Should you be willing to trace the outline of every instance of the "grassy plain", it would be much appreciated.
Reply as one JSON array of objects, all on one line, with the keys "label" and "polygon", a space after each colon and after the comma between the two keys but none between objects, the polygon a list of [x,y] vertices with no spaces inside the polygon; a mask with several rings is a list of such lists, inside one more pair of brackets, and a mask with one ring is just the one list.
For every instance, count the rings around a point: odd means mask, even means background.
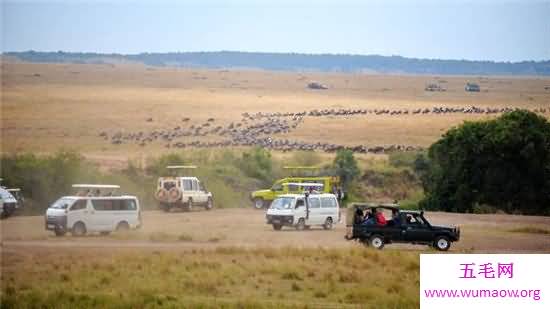
[{"label": "grassy plain", "polygon": [[[137,158],[166,151],[163,143],[154,143],[145,147],[134,145],[112,145],[98,136],[101,131],[113,132],[120,131],[132,132],[172,128],[179,125],[196,125],[215,117],[215,125],[226,125],[240,120],[242,113],[300,111],[315,109],[363,108],[368,109],[430,108],[436,106],[457,107],[522,107],[531,109],[550,106],[550,91],[543,88],[550,85],[549,78],[534,78],[439,76],[413,76],[296,72],[276,72],[253,70],[218,70],[159,68],[128,64],[105,65],[63,64],[36,64],[6,61],[2,65],[2,99],[1,128],[3,152],[52,152],[62,146],[75,148],[99,159]],[[380,145],[399,144],[428,146],[450,127],[471,119],[482,119],[488,116],[453,114],[449,115],[423,115],[381,116],[371,115],[340,117],[309,117],[293,132],[275,135],[279,138],[290,138],[305,141],[320,141],[354,145]],[[444,92],[424,92],[424,86],[432,82],[439,82],[448,90]],[[479,93],[464,92],[464,84],[468,81],[478,82],[483,90]],[[318,81],[330,86],[329,90],[309,90],[306,86],[309,81]],[[188,123],[181,123],[184,117],[192,118]]]}]

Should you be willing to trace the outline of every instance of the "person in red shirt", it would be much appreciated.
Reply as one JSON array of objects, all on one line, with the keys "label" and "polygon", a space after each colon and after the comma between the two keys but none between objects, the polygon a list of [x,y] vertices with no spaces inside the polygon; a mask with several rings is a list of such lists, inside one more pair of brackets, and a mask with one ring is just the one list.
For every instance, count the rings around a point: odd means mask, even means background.
[{"label": "person in red shirt", "polygon": [[387,222],[382,212],[378,209],[377,209],[375,217],[376,219],[376,223],[381,226],[385,226]]}]

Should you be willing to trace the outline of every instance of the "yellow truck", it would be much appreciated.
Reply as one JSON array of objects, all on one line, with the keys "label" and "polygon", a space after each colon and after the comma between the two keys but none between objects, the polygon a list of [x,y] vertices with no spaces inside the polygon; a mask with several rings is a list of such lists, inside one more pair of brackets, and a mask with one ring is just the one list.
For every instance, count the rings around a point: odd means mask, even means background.
[{"label": "yellow truck", "polygon": [[314,189],[320,193],[333,193],[341,199],[343,195],[339,177],[335,176],[322,176],[318,177],[308,176],[306,177],[289,177],[277,180],[270,189],[257,190],[251,193],[250,198],[252,200],[254,208],[261,209],[268,207],[275,198],[282,194],[297,193],[302,193],[304,188],[295,184],[300,183],[317,183],[323,185]]}]

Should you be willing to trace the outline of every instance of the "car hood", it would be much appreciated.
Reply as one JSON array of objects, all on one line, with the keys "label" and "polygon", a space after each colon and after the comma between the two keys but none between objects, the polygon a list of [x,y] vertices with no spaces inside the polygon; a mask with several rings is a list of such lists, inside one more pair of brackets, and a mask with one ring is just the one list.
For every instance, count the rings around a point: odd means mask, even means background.
[{"label": "car hood", "polygon": [[273,209],[271,208],[267,210],[267,215],[293,215],[293,213],[292,209]]},{"label": "car hood", "polygon": [[268,189],[264,189],[266,190],[260,190],[254,191],[252,192],[252,196],[262,196],[272,191]]}]

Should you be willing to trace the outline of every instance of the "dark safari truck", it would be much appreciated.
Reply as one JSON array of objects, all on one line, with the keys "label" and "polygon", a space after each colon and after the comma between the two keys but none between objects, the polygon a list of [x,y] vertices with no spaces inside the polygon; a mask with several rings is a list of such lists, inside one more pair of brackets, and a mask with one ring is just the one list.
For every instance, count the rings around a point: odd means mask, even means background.
[{"label": "dark safari truck", "polygon": [[[353,203],[348,208],[346,219],[347,230],[345,238],[349,240],[357,240],[376,249],[382,249],[384,245],[394,242],[427,245],[432,246],[441,251],[445,251],[449,249],[452,243],[460,239],[460,227],[452,227],[432,226],[424,216],[424,212],[420,211],[400,210],[398,204],[357,203]],[[391,215],[391,219],[386,219],[386,223],[382,225],[375,219],[377,211],[385,215],[383,220]],[[370,213],[374,219],[366,218]],[[370,219],[368,223],[365,221]]]}]

